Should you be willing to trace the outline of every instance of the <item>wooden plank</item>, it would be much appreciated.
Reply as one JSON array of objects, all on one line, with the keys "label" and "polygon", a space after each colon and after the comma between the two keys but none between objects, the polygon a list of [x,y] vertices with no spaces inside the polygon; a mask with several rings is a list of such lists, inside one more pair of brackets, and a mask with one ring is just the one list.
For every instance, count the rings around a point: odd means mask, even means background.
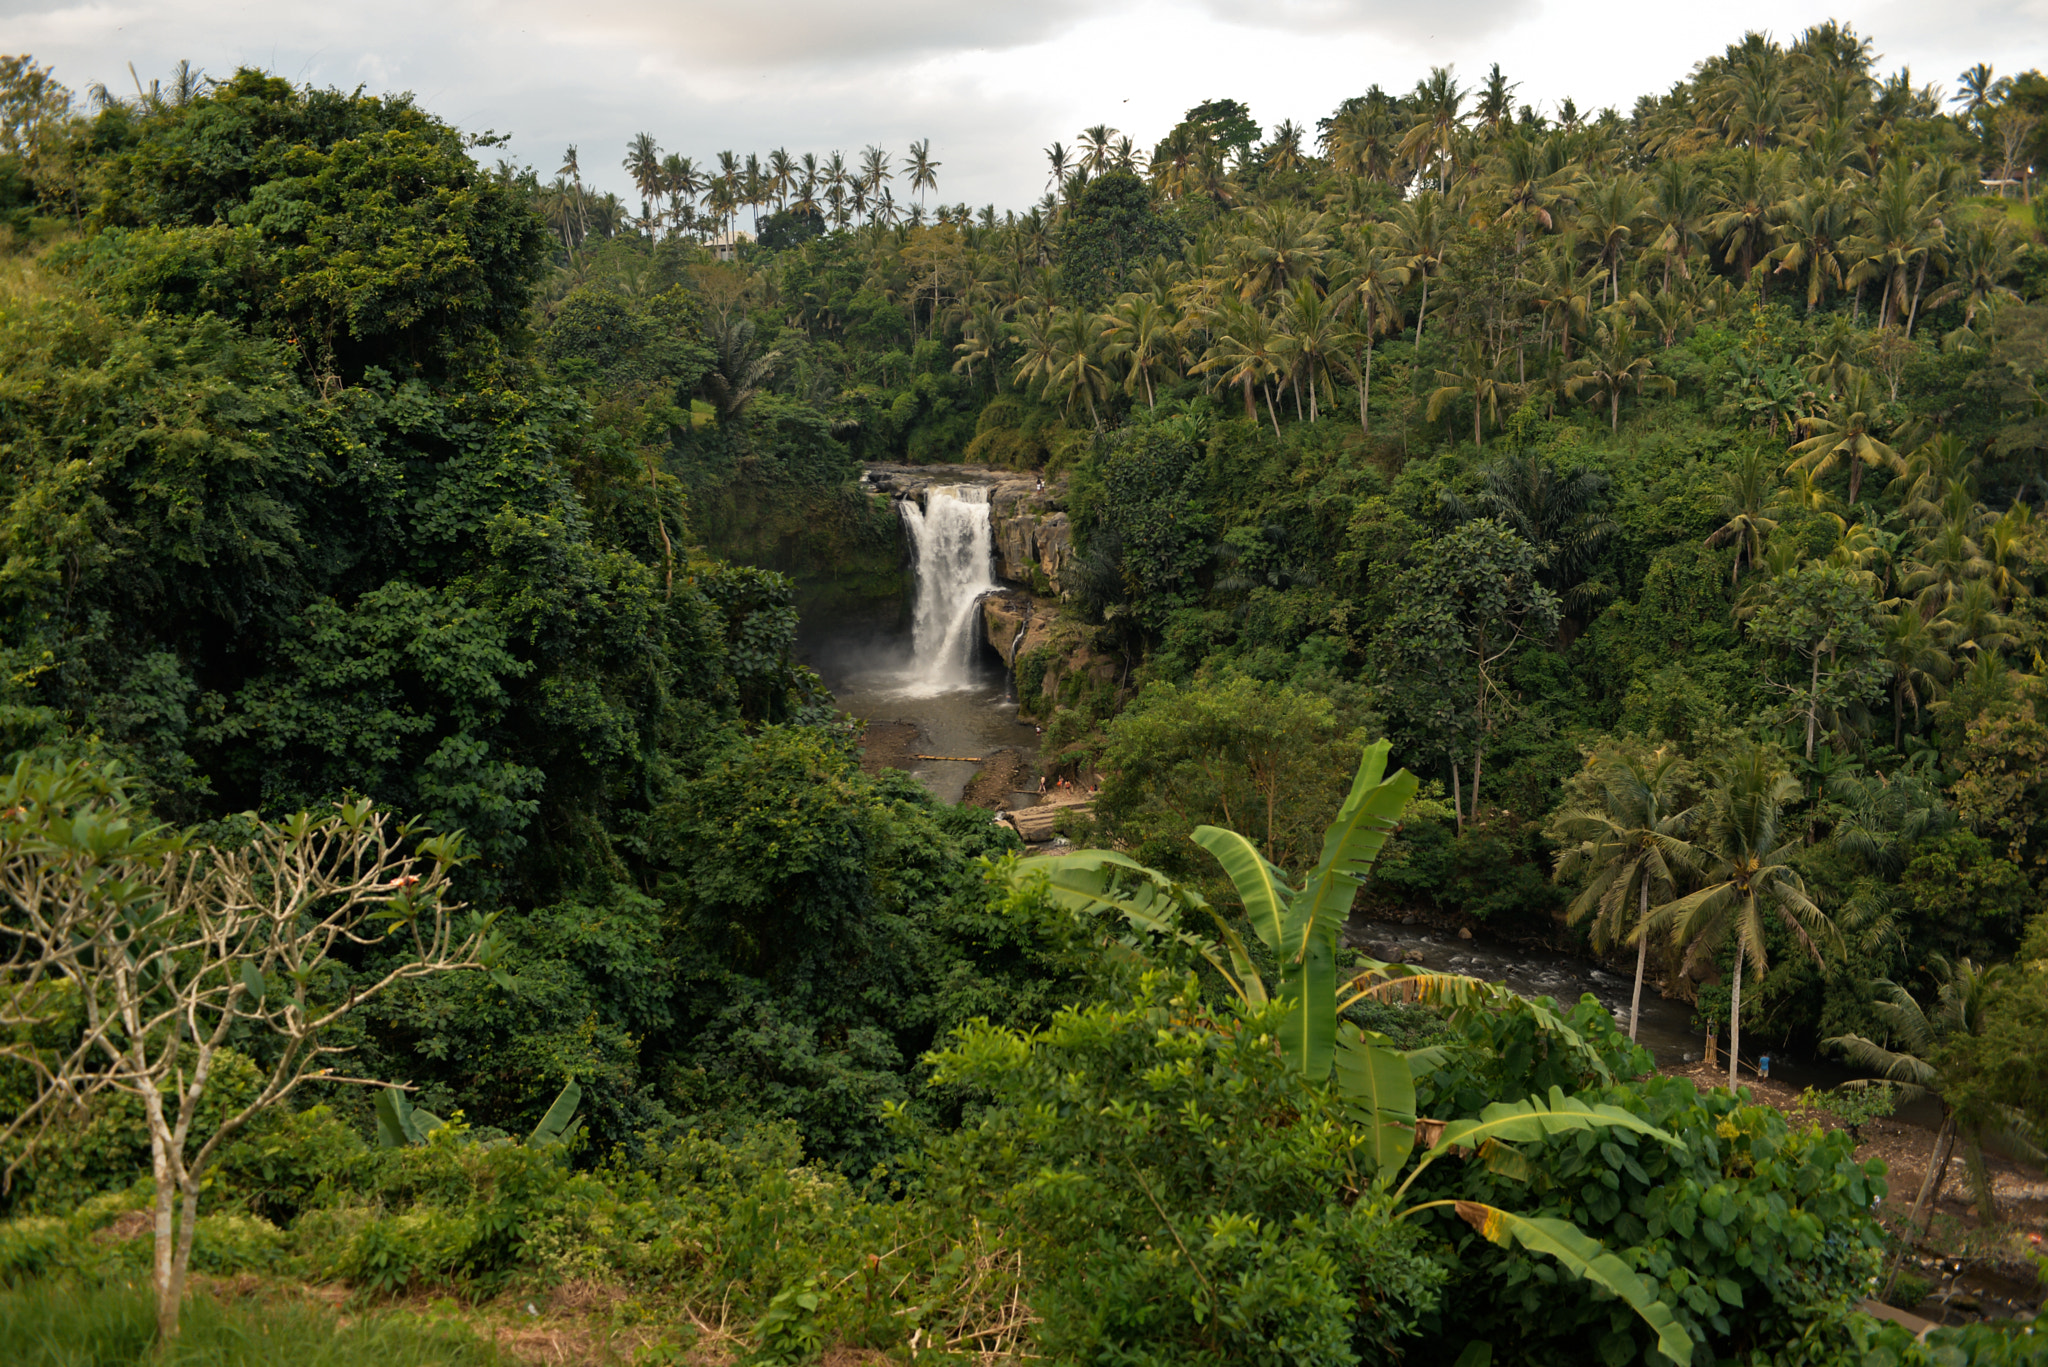
[{"label": "wooden plank", "polygon": [[1091,804],[1082,803],[1033,807],[1013,810],[1005,814],[1005,818],[1018,832],[1027,842],[1038,843],[1054,838],[1056,824],[1061,813],[1072,812],[1087,815],[1091,813]]}]

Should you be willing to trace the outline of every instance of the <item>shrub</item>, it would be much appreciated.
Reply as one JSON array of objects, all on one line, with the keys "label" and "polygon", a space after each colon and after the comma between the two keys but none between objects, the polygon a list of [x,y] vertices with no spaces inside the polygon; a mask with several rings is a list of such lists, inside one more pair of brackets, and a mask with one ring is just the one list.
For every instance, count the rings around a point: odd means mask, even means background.
[{"label": "shrub", "polygon": [[1303,1090],[1256,1013],[1215,1022],[1193,993],[1169,998],[1158,975],[1149,975],[1135,1005],[1069,1009],[1045,1029],[1026,1033],[977,1022],[934,1060],[939,1080],[984,1089],[993,1102],[978,1120],[933,1145],[924,1173],[928,1191],[954,1194],[989,1219],[1013,1219],[1022,1227],[1042,1353],[1057,1359],[1127,1363],[1351,1364],[1357,1352],[1388,1354],[1434,1308],[1444,1271],[1416,1252],[1417,1232],[1351,1204],[1360,1187],[1356,1130],[1322,1093]]}]

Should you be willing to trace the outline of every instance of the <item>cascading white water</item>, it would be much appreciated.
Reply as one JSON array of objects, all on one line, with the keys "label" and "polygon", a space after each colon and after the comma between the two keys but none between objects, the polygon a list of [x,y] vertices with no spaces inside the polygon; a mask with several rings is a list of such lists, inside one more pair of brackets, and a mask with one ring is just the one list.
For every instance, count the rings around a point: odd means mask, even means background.
[{"label": "cascading white water", "polygon": [[924,507],[911,497],[898,502],[915,554],[917,585],[913,629],[913,658],[905,680],[908,691],[922,696],[969,687],[978,631],[978,601],[996,587],[992,575],[992,545],[988,487],[980,485],[930,486]]}]

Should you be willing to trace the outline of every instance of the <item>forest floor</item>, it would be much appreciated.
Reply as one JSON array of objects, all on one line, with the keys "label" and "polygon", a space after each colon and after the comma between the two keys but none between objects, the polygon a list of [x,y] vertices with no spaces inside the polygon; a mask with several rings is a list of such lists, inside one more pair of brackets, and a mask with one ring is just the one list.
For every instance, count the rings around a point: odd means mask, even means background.
[{"label": "forest floor", "polygon": [[[2048,1285],[2048,1179],[2041,1170],[1991,1154],[1985,1156],[1996,1206],[1995,1222],[1982,1218],[1959,1147],[1936,1199],[1930,1230],[1903,1269],[1929,1284],[1929,1295],[1912,1309],[1935,1322],[1960,1323],[1976,1319],[2030,1316],[2041,1306],[2044,1285]],[[1894,1234],[1903,1232],[1930,1159],[1935,1134],[1926,1127],[1896,1118],[1877,1118],[1858,1127],[1857,1157],[1885,1161],[1887,1194],[1877,1208],[1879,1220]],[[1834,1116],[1799,1105],[1800,1089],[1786,1082],[1749,1075],[1741,1081],[1756,1101],[1779,1109],[1794,1123],[1838,1130],[1848,1128]],[[1660,1069],[1668,1075],[1687,1077],[1703,1090],[1726,1086],[1725,1062],[1713,1068],[1696,1062]]]}]

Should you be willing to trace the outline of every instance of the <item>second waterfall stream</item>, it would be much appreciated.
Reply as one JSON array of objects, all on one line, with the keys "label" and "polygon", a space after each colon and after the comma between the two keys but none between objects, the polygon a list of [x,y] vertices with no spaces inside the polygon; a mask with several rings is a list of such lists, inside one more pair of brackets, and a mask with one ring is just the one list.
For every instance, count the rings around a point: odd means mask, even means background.
[{"label": "second waterfall stream", "polygon": [[907,692],[926,696],[970,687],[980,627],[978,604],[983,595],[995,589],[988,486],[965,484],[929,488],[922,506],[912,497],[898,503],[915,556],[916,584],[911,661],[905,677]]}]

